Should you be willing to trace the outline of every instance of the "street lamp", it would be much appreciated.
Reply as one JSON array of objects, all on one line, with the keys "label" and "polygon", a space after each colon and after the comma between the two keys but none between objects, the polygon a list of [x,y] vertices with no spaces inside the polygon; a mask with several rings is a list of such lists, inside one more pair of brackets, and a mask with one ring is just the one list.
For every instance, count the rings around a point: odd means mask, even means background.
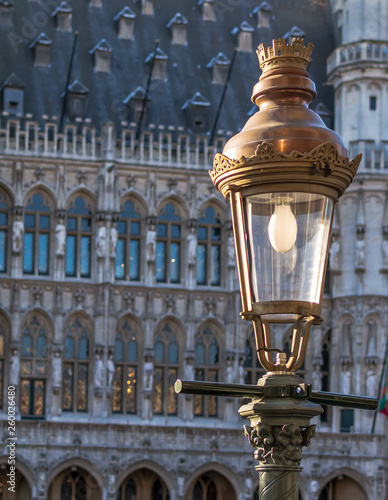
[{"label": "street lamp", "polygon": [[[378,404],[375,399],[313,391],[295,372],[303,364],[311,325],[321,324],[321,301],[335,204],[351,182],[361,160],[360,154],[351,162],[341,137],[326,127],[320,117],[307,106],[316,96],[315,87],[306,70],[310,60],[313,45],[304,46],[302,39],[294,39],[290,45],[283,39],[273,40],[272,47],[261,44],[257,52],[263,73],[253,90],[252,100],[260,108],[239,133],[228,141],[222,153],[215,156],[213,170],[209,173],[215,186],[231,204],[231,208],[241,294],[242,318],[253,321],[258,357],[266,372],[256,386],[232,385],[178,381],[175,386],[178,392],[241,396],[252,396],[252,401],[240,408],[239,413],[251,420],[251,426],[244,429],[258,461],[260,500],[299,500],[298,473],[300,469],[302,447],[307,446],[315,431],[315,425],[310,425],[310,420],[324,411],[318,403],[373,409]],[[287,356],[279,346],[274,346],[271,331],[274,324],[289,324],[292,331],[291,355]]]}]

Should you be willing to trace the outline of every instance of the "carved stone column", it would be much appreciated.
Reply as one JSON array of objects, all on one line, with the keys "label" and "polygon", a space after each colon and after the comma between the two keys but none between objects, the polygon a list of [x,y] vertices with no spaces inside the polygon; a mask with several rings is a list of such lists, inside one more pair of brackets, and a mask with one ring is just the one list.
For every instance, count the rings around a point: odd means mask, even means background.
[{"label": "carved stone column", "polygon": [[265,387],[265,394],[263,398],[254,399],[248,404],[241,407],[239,411],[241,415],[250,419],[252,426],[245,426],[245,433],[251,446],[255,449],[254,457],[260,463],[255,467],[259,474],[259,496],[261,500],[298,500],[299,496],[298,479],[299,472],[301,471],[302,447],[309,445],[310,440],[315,434],[315,425],[310,425],[310,420],[324,411],[321,407],[308,401],[304,398],[299,398],[293,393],[303,381],[299,376],[282,372],[269,372],[259,380],[258,385]]}]

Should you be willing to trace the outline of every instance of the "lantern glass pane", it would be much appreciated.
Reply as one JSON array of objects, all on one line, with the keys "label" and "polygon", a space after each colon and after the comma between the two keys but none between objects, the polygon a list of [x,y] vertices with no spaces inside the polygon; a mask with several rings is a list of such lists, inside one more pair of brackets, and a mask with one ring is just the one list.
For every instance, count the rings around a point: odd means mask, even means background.
[{"label": "lantern glass pane", "polygon": [[280,192],[248,196],[245,200],[246,225],[251,286],[253,302],[272,301],[305,301],[313,303],[320,303],[334,202],[330,198],[317,194],[293,192]]}]

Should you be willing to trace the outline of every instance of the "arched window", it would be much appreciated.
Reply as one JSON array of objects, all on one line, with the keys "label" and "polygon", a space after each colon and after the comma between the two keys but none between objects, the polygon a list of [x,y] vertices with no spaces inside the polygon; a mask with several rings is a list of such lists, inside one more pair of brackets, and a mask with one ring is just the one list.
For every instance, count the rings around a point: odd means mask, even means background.
[{"label": "arched window", "polygon": [[62,407],[64,411],[85,412],[88,410],[88,394],[89,372],[89,354],[90,350],[89,339],[87,328],[81,318],[75,318],[69,323],[65,329],[65,334],[63,350],[63,391],[62,398],[63,400]]},{"label": "arched window", "polygon": [[181,217],[178,209],[173,204],[167,203],[159,213],[157,221],[156,267],[156,278],[157,282],[174,283],[179,283],[181,274],[181,240],[182,236],[181,231]]},{"label": "arched window", "polygon": [[72,471],[64,478],[61,487],[61,500],[87,500],[87,491],[86,484],[84,476],[77,471]]},{"label": "arched window", "polygon": [[115,500],[134,500],[141,499],[164,500],[170,500],[170,494],[164,481],[152,471],[148,469],[143,468],[136,471],[126,478],[120,486]]},{"label": "arched window", "polygon": [[341,475],[329,482],[322,491],[319,496],[319,500],[330,500],[338,498],[357,500],[367,500],[368,497],[362,487],[353,480],[345,475]]},{"label": "arched window", "polygon": [[91,205],[83,197],[79,196],[70,204],[67,213],[67,226],[66,249],[66,276],[72,277],[89,278],[91,275],[91,249],[92,227],[92,214]]},{"label": "arched window", "polygon": [[155,336],[154,351],[154,366],[153,389],[153,410],[154,414],[158,414],[177,415],[177,398],[173,387],[174,383],[178,377],[179,359],[179,348],[177,340],[176,333],[170,323],[167,321],[158,329]]},{"label": "arched window", "polygon": [[248,384],[256,385],[259,378],[265,374],[265,371],[258,360],[256,344],[253,330],[254,329],[250,328],[245,344],[245,359],[244,363],[245,377],[245,383]]},{"label": "arched window", "polygon": [[114,360],[115,370],[113,381],[113,386],[112,409],[113,413],[136,413],[137,405],[137,389],[138,371],[139,349],[138,341],[135,332],[128,319],[124,319],[117,325]]},{"label": "arched window", "polygon": [[120,214],[120,218],[117,223],[118,239],[116,247],[115,275],[116,279],[138,281],[140,280],[141,244],[141,216],[138,207],[131,201],[126,201],[123,206]]},{"label": "arched window", "polygon": [[49,275],[50,239],[50,208],[47,198],[40,193],[36,193],[28,200],[25,208],[24,223],[25,228],[24,241],[23,266],[23,273],[30,274]]},{"label": "arched window", "polygon": [[95,477],[93,476],[84,469],[75,465],[66,469],[56,476],[50,485],[48,497],[48,500],[101,500],[101,491],[98,483]]},{"label": "arched window", "polygon": [[[195,346],[195,380],[217,382],[219,377],[220,359],[220,350],[216,335],[210,325],[205,325],[199,332],[196,337]],[[216,396],[208,396],[194,395],[194,416],[217,417],[218,413],[218,400]]]},{"label": "arched window", "polygon": [[189,488],[186,498],[188,500],[217,500],[221,499],[226,500],[236,500],[236,495],[233,487],[226,477],[214,471],[208,471],[193,482]]},{"label": "arched window", "polygon": [[48,329],[46,323],[38,314],[34,314],[23,324],[22,331],[21,356],[20,374],[21,380],[21,386],[20,390],[21,398],[20,409],[22,416],[44,417],[45,413],[45,404],[46,382],[48,367],[48,360],[47,356],[48,346]]},{"label": "arched window", "polygon": [[6,197],[4,193],[0,191],[0,273],[5,273],[7,270],[8,245],[9,223],[9,211],[10,203],[8,197]]},{"label": "arched window", "polygon": [[204,285],[219,286],[221,279],[221,235],[222,237],[220,217],[212,206],[207,206],[198,221],[197,236],[198,240],[197,251],[197,285]]}]

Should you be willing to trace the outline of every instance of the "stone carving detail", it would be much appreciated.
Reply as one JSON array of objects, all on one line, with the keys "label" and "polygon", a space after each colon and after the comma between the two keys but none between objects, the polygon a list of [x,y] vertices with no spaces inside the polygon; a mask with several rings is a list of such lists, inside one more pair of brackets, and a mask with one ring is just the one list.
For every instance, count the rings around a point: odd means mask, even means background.
[{"label": "stone carving detail", "polygon": [[351,162],[348,157],[341,157],[333,144],[328,142],[320,145],[308,152],[302,153],[297,151],[293,151],[288,155],[277,150],[274,145],[265,141],[259,143],[254,155],[248,158],[243,156],[238,160],[232,160],[226,156],[219,153],[215,155],[213,170],[209,172],[213,182],[220,175],[228,171],[251,165],[256,165],[262,163],[276,162],[305,161],[312,161],[314,171],[323,170],[326,176],[338,168],[345,168],[350,170],[354,176],[361,161],[362,155],[358,154]]},{"label": "stone carving detail", "polygon": [[22,248],[22,244],[24,232],[24,225],[22,220],[14,220],[13,225],[13,232],[12,239],[13,243],[12,248],[14,253],[20,253]]},{"label": "stone carving detail", "polygon": [[303,446],[308,446],[315,433],[316,426],[312,425],[302,429],[298,426],[294,424],[287,424],[282,427],[269,426],[259,423],[255,427],[244,426],[244,431],[250,445],[256,449],[254,456],[261,464],[270,464],[299,466],[302,458],[301,450]]}]

